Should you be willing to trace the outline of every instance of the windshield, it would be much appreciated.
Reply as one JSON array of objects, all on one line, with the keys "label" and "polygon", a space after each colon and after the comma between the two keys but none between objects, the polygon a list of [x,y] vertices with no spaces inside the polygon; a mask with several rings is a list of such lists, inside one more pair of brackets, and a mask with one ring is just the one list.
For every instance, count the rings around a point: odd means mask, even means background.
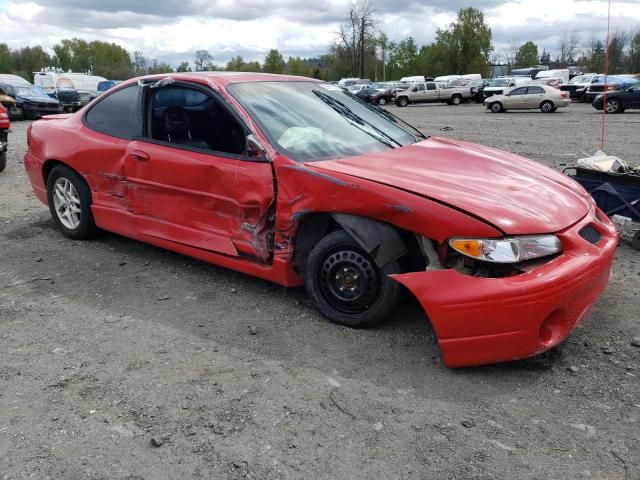
[{"label": "windshield", "polygon": [[415,143],[427,137],[417,130],[381,108],[365,103],[354,96],[331,84],[316,82],[262,82],[234,84],[228,87],[229,92],[235,97],[257,122],[274,147],[296,161],[301,162],[341,158],[383,151]]},{"label": "windshield", "polygon": [[31,86],[15,86],[17,96],[34,97],[39,97],[50,98],[43,89],[39,87]]},{"label": "windshield", "polygon": [[489,81],[487,86],[492,87],[505,87],[509,86],[511,80],[507,79],[494,79]]}]

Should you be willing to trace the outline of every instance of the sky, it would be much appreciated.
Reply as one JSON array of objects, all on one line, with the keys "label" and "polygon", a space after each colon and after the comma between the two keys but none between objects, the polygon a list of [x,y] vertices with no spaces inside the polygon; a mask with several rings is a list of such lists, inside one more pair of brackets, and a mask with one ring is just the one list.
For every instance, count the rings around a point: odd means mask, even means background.
[{"label": "sky", "polygon": [[[58,0],[0,0],[0,43],[7,43],[12,48],[39,45],[49,49],[61,39],[74,37],[118,43],[131,52],[139,49],[145,56],[176,65],[182,61],[192,62],[195,50],[207,49],[213,57],[216,64],[223,65],[233,56],[240,55],[247,61],[262,60],[270,48],[277,48],[286,58],[290,56],[315,57],[327,52],[347,12],[348,0]],[[378,15],[378,28],[396,42],[412,35],[420,45],[433,42],[437,28],[445,27],[454,20],[458,9],[472,6],[482,10],[493,32],[493,45],[498,54],[510,45],[532,41],[541,48],[556,51],[560,38],[575,32],[585,46],[594,38],[605,39],[607,26],[607,1],[597,0],[402,0],[371,0]],[[640,0],[613,1],[611,30],[640,29]]]}]

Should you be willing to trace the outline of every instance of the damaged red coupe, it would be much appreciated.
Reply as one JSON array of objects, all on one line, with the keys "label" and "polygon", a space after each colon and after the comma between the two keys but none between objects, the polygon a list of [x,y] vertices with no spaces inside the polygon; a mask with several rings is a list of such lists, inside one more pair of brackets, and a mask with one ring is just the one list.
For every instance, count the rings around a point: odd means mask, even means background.
[{"label": "damaged red coupe", "polygon": [[305,286],[318,309],[331,321],[352,327],[373,327],[391,316],[404,286],[419,300],[433,326],[446,366],[457,367],[491,363],[532,356],[559,344],[578,325],[609,281],[617,235],[613,225],[580,186],[557,172],[516,155],[468,143],[427,136],[386,111],[363,102],[338,87],[314,80],[274,75],[212,72],[151,76],[122,83],[74,115],[52,115],[30,126],[25,166],[37,197],[48,206],[57,225],[71,239],[85,239],[104,229],[290,287]]}]

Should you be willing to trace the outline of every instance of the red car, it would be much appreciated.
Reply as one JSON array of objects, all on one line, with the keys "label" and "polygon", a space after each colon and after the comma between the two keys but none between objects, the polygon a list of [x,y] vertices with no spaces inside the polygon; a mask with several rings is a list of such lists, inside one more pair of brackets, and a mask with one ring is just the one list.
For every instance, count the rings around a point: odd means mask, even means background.
[{"label": "red car", "polygon": [[104,229],[290,287],[305,286],[316,307],[333,322],[352,327],[375,326],[391,316],[404,286],[421,302],[434,328],[446,366],[456,367],[492,363],[535,355],[560,343],[576,327],[608,283],[618,235],[608,219],[576,182],[550,169],[516,155],[468,143],[426,136],[391,114],[345,93],[340,87],[310,79],[249,73],[211,72],[150,76],[121,83],[74,115],[52,115],[30,126],[25,166],[37,197],[50,208],[54,221],[68,238],[85,239]]},{"label": "red car", "polygon": [[5,108],[1,103],[0,105],[0,172],[4,171],[6,167],[7,154],[8,144],[8,133],[10,129],[10,122],[7,110]]}]

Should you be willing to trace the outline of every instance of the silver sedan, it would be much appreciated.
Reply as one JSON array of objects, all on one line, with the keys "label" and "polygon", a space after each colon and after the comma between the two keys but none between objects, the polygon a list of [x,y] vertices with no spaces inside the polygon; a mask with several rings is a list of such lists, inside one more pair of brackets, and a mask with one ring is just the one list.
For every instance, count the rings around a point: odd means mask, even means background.
[{"label": "silver sedan", "polygon": [[569,92],[563,92],[556,88],[545,85],[526,85],[528,86],[517,87],[502,95],[496,95],[487,98],[484,103],[487,109],[494,113],[498,113],[512,109],[538,109],[545,113],[553,113],[560,107],[565,107],[571,103]]}]

